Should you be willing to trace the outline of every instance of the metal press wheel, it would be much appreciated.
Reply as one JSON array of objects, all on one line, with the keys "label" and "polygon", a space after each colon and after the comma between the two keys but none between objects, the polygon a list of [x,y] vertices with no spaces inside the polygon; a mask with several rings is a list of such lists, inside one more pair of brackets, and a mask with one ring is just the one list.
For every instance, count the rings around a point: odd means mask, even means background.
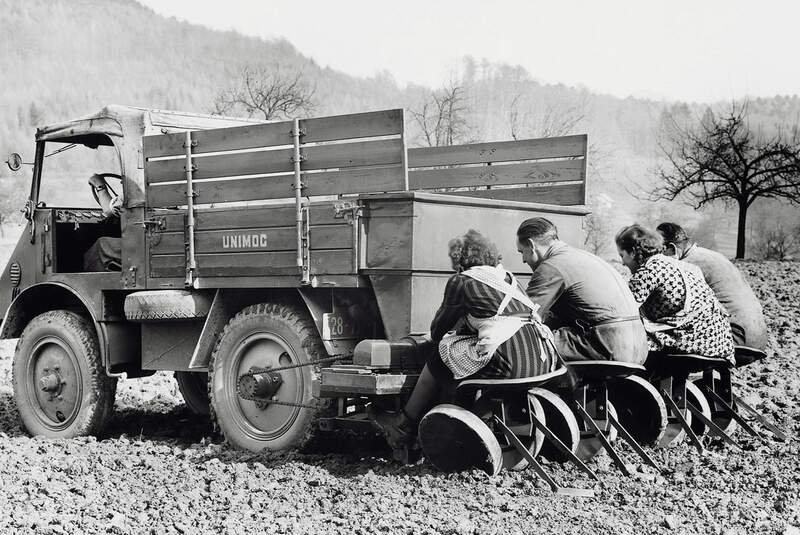
[{"label": "metal press wheel", "polygon": [[613,403],[618,415],[619,421],[638,443],[642,445],[651,446],[658,444],[666,431],[668,423],[667,409],[663,398],[656,388],[649,382],[638,376],[631,375],[627,377],[612,380],[608,385],[608,400]]},{"label": "metal press wheel", "polygon": [[[687,380],[686,387],[686,401],[695,407],[707,418],[711,421],[712,415],[711,408],[703,392],[693,383]],[[705,423],[698,418],[692,418],[691,427],[696,436],[701,437],[706,434],[709,430]]]},{"label": "metal press wheel", "polygon": [[[545,424],[562,442],[571,452],[576,453],[580,438],[580,434],[578,422],[574,414],[565,401],[556,394],[545,389],[539,387],[530,389],[530,393],[536,397],[542,406],[545,416]],[[549,441],[545,440],[540,451],[541,456],[548,460],[556,462],[565,462],[570,459]]]},{"label": "metal press wheel", "polygon": [[212,417],[229,443],[239,449],[254,451],[298,448],[307,444],[316,428],[316,418],[328,410],[329,402],[316,399],[311,388],[318,371],[313,364],[270,373],[264,370],[309,363],[325,356],[324,348],[316,328],[305,310],[290,305],[278,304],[259,304],[248,307],[232,318],[222,333],[209,365],[209,396],[211,401]]},{"label": "metal press wheel", "polygon": [[[523,392],[518,397],[504,404],[504,411],[505,423],[527,450],[535,459],[544,444],[544,434],[533,425],[528,411],[532,409],[541,422],[545,420],[545,414],[541,403],[535,396],[531,396],[530,403],[527,394]],[[501,461],[502,467],[508,470],[522,470],[528,467],[529,461],[508,440],[502,432],[495,430],[497,441],[500,445],[502,457]],[[492,401],[483,395],[476,400],[472,411],[484,421],[491,421],[492,413]]]},{"label": "metal press wheel", "polygon": [[[712,421],[723,430],[726,434],[731,435],[735,432],[738,427],[737,421],[715,400],[704,390],[701,387],[701,391],[706,399],[712,414]],[[714,386],[717,391],[721,388],[721,382],[718,375],[718,372],[714,372],[713,376]],[[705,384],[705,381],[702,377],[693,381],[695,386],[701,386]],[[731,399],[730,404],[734,410],[737,410],[736,403]]]},{"label": "metal press wheel", "polygon": [[112,413],[117,380],[107,376],[102,365],[96,333],[89,320],[71,311],[57,310],[38,315],[26,326],[17,344],[12,370],[15,401],[22,424],[30,434],[56,438],[69,438],[100,433]]}]

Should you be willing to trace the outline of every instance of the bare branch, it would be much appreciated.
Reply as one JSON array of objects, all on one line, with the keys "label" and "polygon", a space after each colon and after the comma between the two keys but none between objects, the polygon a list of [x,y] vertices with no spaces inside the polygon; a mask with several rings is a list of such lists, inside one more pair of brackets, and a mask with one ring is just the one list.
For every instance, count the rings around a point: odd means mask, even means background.
[{"label": "bare branch", "polygon": [[307,114],[313,111],[315,107],[314,99],[315,89],[306,82],[301,72],[283,72],[280,65],[271,68],[247,66],[242,69],[239,79],[233,87],[219,92],[216,96],[212,113],[219,114],[239,114],[251,117],[258,115],[265,120],[294,117],[300,114]]},{"label": "bare branch", "polygon": [[658,144],[669,165],[658,169],[661,182],[648,193],[651,200],[674,200],[681,196],[697,208],[716,201],[737,203],[746,210],[740,213],[739,237],[737,243],[737,258],[744,255],[744,220],[747,208],[758,198],[781,198],[800,203],[800,138],[797,125],[793,126],[791,139],[787,140],[779,127],[776,135],[770,138],[753,132],[747,120],[747,102],[740,105],[734,104],[726,114],[718,115],[708,109],[702,120],[693,127],[681,127],[674,118],[668,116],[665,121],[670,134],[669,143]]}]

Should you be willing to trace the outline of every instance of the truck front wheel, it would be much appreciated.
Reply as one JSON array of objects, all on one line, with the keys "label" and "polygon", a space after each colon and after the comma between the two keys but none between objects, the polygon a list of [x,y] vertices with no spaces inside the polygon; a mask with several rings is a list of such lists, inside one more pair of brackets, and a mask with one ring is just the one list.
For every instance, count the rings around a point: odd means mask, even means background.
[{"label": "truck front wheel", "polygon": [[20,419],[29,433],[54,438],[69,438],[100,433],[112,413],[117,380],[105,374],[101,360],[96,332],[89,320],[71,311],[56,310],[37,315],[25,328],[17,344],[12,368],[14,395]]},{"label": "truck front wheel", "polygon": [[[308,363],[327,356],[316,327],[306,311],[298,307],[284,304],[258,304],[246,308],[231,319],[222,334],[209,364],[209,396],[211,401],[212,417],[229,443],[239,449],[254,451],[300,448],[310,440],[315,429],[318,416],[328,408],[328,403],[314,397],[312,385],[318,374],[316,366]],[[273,373],[266,370],[284,368]]]}]

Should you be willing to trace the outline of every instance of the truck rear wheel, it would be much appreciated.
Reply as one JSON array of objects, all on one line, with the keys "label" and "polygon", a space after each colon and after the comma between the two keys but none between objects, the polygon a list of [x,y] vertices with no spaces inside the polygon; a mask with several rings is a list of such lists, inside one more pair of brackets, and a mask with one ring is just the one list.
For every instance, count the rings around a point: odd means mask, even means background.
[{"label": "truck rear wheel", "polygon": [[289,449],[302,447],[310,440],[315,429],[317,417],[328,408],[328,402],[315,399],[311,383],[317,378],[318,370],[313,364],[266,374],[251,375],[253,371],[308,363],[327,356],[316,327],[305,310],[286,304],[258,304],[246,308],[231,319],[222,334],[209,363],[209,395],[211,402],[211,415],[229,443],[237,448],[252,451]]},{"label": "truck rear wheel", "polygon": [[187,406],[193,413],[200,415],[209,415],[210,411],[209,407],[210,401],[208,395],[208,374],[205,372],[196,372],[176,371],[174,374],[178,387]]},{"label": "truck rear wheel", "polygon": [[71,311],[57,310],[38,315],[29,322],[18,341],[12,367],[14,395],[20,419],[29,433],[54,438],[69,438],[100,433],[112,413],[117,381],[106,375],[102,364],[95,330],[87,319]]}]

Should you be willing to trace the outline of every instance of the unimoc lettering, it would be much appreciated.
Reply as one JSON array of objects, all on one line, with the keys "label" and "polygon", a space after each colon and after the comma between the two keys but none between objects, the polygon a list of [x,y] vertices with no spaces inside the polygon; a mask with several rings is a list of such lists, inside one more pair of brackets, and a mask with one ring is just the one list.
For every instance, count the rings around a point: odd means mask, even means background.
[{"label": "unimoc lettering", "polygon": [[251,248],[258,249],[267,247],[267,233],[243,233],[241,234],[224,234],[222,237],[222,245],[223,249],[228,249]]}]

